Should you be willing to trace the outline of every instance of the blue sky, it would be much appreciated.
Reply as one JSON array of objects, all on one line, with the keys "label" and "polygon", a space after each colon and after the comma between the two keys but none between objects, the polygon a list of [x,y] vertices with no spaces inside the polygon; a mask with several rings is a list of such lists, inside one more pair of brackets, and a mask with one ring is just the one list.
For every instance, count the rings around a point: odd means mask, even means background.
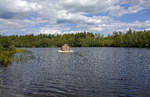
[{"label": "blue sky", "polygon": [[44,34],[53,34],[74,33],[83,31],[87,31],[95,33],[101,33],[106,34],[104,35],[110,34],[114,31],[122,31],[124,32],[131,28],[134,30],[150,30],[150,0],[0,0],[0,34],[7,35],[15,35],[34,34],[36,35],[41,33]]}]

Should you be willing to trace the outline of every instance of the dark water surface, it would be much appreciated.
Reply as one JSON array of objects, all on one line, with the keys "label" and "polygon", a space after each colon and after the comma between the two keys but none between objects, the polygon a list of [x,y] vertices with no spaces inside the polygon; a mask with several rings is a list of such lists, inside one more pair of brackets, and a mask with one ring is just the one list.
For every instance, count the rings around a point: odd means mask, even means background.
[{"label": "dark water surface", "polygon": [[73,53],[65,54],[57,52],[58,48],[31,48],[27,49],[33,53],[25,54],[16,54],[14,57],[14,62],[7,67],[0,67],[0,97],[150,97],[150,49],[126,48],[71,48],[75,51]]}]

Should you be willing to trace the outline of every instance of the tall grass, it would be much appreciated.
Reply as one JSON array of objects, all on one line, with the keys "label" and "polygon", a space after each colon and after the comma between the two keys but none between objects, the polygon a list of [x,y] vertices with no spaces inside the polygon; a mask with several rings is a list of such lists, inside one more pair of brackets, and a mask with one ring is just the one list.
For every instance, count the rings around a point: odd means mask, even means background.
[{"label": "tall grass", "polygon": [[12,57],[15,52],[9,51],[0,51],[0,64],[3,66],[5,66],[11,63],[12,61]]},{"label": "tall grass", "polygon": [[17,49],[13,46],[8,47],[10,48],[6,48],[0,47],[0,65],[2,66],[6,66],[11,63],[13,59],[13,55],[16,53],[21,53],[26,51],[22,49]]}]

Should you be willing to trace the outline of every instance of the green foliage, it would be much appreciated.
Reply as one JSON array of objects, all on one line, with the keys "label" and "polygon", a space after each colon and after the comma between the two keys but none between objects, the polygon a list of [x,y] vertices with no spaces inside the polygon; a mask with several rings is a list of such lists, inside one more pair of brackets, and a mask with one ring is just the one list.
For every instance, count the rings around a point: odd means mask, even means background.
[{"label": "green foliage", "polygon": [[13,54],[17,53],[16,52],[16,50],[15,46],[9,43],[8,42],[6,47],[6,45],[0,45],[0,65],[4,66],[8,66],[6,65],[12,62],[12,58]]},{"label": "green foliage", "polygon": [[12,53],[8,52],[9,51],[5,51],[1,52],[0,50],[0,65],[5,66],[10,63],[11,63],[12,59]]},{"label": "green foliage", "polygon": [[25,47],[29,48],[36,47],[60,47],[64,44],[66,43],[73,47],[104,47],[102,46],[109,47],[150,47],[150,31],[140,31],[136,32],[129,29],[130,30],[125,33],[119,32],[115,32],[111,35],[109,35],[105,37],[103,35],[90,33],[89,32],[85,32],[73,34],[54,35],[46,35],[42,34],[38,35],[33,35],[15,36],[0,36],[0,48],[2,51],[2,48],[9,48],[10,50],[14,50],[16,46],[17,47]]},{"label": "green foliage", "polygon": [[9,48],[10,51],[15,51],[16,49],[14,45],[10,45]]}]

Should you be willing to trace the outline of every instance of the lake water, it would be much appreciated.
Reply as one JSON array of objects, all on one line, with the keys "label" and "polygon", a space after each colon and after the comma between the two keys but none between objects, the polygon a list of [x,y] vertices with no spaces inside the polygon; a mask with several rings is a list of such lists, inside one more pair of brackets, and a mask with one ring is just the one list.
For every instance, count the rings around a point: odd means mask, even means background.
[{"label": "lake water", "polygon": [[56,51],[60,48],[28,48],[27,50],[32,51],[29,53],[19,53],[14,56],[14,62],[6,67],[0,67],[0,97],[150,97],[150,49],[134,48],[107,48],[71,48],[75,51],[72,53],[60,53]]}]

